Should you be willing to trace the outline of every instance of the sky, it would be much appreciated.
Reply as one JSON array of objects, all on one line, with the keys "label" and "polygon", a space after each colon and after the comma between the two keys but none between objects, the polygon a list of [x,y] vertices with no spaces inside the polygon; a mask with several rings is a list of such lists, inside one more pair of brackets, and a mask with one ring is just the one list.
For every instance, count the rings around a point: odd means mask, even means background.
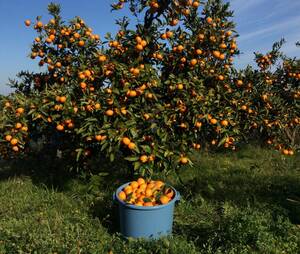
[{"label": "sky", "polygon": [[[224,0],[231,3],[231,9],[235,12],[233,20],[237,25],[236,29],[240,36],[237,41],[242,54],[236,60],[235,67],[242,68],[249,64],[253,64],[253,51],[265,52],[269,50],[274,42],[279,40],[284,37],[288,41],[283,47],[283,51],[289,56],[296,56],[300,57],[300,48],[296,48],[295,42],[300,40],[300,0]],[[42,16],[43,21],[50,20],[47,11],[47,5],[52,1],[46,0],[0,0],[0,16],[2,20],[0,24],[1,37],[0,42],[0,94],[7,94],[11,91],[6,85],[9,78],[14,78],[17,73],[22,70],[36,71],[40,70],[36,61],[32,61],[28,56],[30,51],[30,46],[36,35],[33,29],[25,27],[24,22],[25,19],[35,20],[36,16]],[[61,5],[62,9],[62,15],[65,20],[69,20],[75,16],[79,16],[84,19],[87,24],[93,28],[94,33],[99,34],[102,39],[107,32],[115,33],[118,29],[114,21],[124,15],[128,15],[128,10],[110,13],[110,5],[114,0],[87,0],[83,1],[65,0],[51,0]]]}]

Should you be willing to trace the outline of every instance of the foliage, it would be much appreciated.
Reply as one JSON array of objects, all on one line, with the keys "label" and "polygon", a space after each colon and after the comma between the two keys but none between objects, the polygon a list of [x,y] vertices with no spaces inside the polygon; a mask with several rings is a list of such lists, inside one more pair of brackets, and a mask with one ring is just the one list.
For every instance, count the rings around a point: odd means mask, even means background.
[{"label": "foliage", "polygon": [[[32,45],[30,57],[39,60],[38,65],[46,67],[43,73],[21,72],[17,81],[11,80],[11,85],[17,91],[1,101],[0,138],[1,155],[6,158],[16,157],[21,154],[25,156],[31,152],[30,142],[43,137],[43,143],[55,152],[59,151],[61,157],[75,159],[83,165],[89,157],[106,156],[112,161],[119,157],[124,158],[131,163],[135,172],[151,175],[155,171],[171,171],[185,164],[193,164],[188,155],[195,149],[227,149],[236,150],[237,146],[253,137],[257,138],[259,133],[268,143],[273,144],[286,155],[293,155],[295,150],[300,147],[295,138],[299,132],[299,60],[285,58],[283,64],[272,72],[271,67],[281,55],[279,51],[282,42],[275,44],[272,51],[266,56],[255,54],[262,70],[258,71],[249,67],[239,72],[232,65],[235,57],[239,52],[236,42],[235,24],[231,20],[233,13],[229,8],[229,4],[220,0],[196,1],[171,0],[151,1],[124,0],[112,6],[114,10],[127,6],[138,21],[135,30],[128,29],[129,21],[126,17],[116,22],[120,30],[115,36],[108,34],[102,41],[79,16],[67,23],[60,17],[60,6],[51,3],[48,9],[53,18],[44,25],[38,16],[33,26],[38,35]],[[25,21],[26,26],[30,26],[30,21]]]}]

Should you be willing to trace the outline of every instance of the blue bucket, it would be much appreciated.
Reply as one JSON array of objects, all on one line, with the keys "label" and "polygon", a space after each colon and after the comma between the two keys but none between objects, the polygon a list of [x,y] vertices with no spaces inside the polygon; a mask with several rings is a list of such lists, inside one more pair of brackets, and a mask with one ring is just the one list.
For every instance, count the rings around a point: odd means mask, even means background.
[{"label": "blue bucket", "polygon": [[150,207],[137,206],[130,204],[126,203],[118,198],[118,193],[131,183],[126,183],[118,188],[116,192],[114,193],[113,198],[118,204],[119,208],[120,227],[120,231],[123,236],[127,237],[140,238],[144,238],[157,239],[163,236],[169,235],[172,233],[172,229],[174,209],[175,203],[180,200],[180,193],[171,187],[174,191],[175,195],[171,201],[167,204]]}]

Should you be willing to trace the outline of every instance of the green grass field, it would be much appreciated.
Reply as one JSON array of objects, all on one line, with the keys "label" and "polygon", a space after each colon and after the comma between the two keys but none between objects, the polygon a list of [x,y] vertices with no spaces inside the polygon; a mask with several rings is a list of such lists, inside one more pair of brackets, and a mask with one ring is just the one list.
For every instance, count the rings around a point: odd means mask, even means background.
[{"label": "green grass field", "polygon": [[0,169],[0,253],[133,253],[137,254],[162,253],[272,253],[300,253],[300,191],[300,155],[286,158],[273,151],[266,150],[257,146],[249,146],[236,153],[224,153],[208,154],[204,152],[195,155],[196,161],[194,168],[187,167],[182,169],[180,175],[183,185],[172,174],[165,180],[174,185],[183,195],[182,201],[176,206],[173,236],[156,241],[124,240],[118,233],[117,211],[111,199],[113,190],[127,179],[115,170],[121,165],[107,166],[111,170],[109,174],[102,173],[87,180],[69,175],[63,171],[63,163],[58,161],[47,161],[39,162],[33,159],[11,163],[1,162]]}]

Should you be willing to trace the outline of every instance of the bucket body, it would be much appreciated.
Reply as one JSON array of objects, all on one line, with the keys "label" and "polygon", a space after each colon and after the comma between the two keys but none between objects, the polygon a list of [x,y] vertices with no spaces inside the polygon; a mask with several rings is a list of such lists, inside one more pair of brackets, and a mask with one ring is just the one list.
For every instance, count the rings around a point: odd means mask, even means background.
[{"label": "bucket body", "polygon": [[168,204],[150,207],[137,206],[126,203],[118,198],[118,193],[130,183],[126,183],[118,188],[114,194],[114,198],[118,204],[119,208],[120,228],[121,234],[126,237],[143,238],[147,238],[156,239],[162,236],[170,235],[172,233],[172,229],[174,209],[175,204],[180,198],[180,194],[173,188],[175,195],[174,197]]}]

